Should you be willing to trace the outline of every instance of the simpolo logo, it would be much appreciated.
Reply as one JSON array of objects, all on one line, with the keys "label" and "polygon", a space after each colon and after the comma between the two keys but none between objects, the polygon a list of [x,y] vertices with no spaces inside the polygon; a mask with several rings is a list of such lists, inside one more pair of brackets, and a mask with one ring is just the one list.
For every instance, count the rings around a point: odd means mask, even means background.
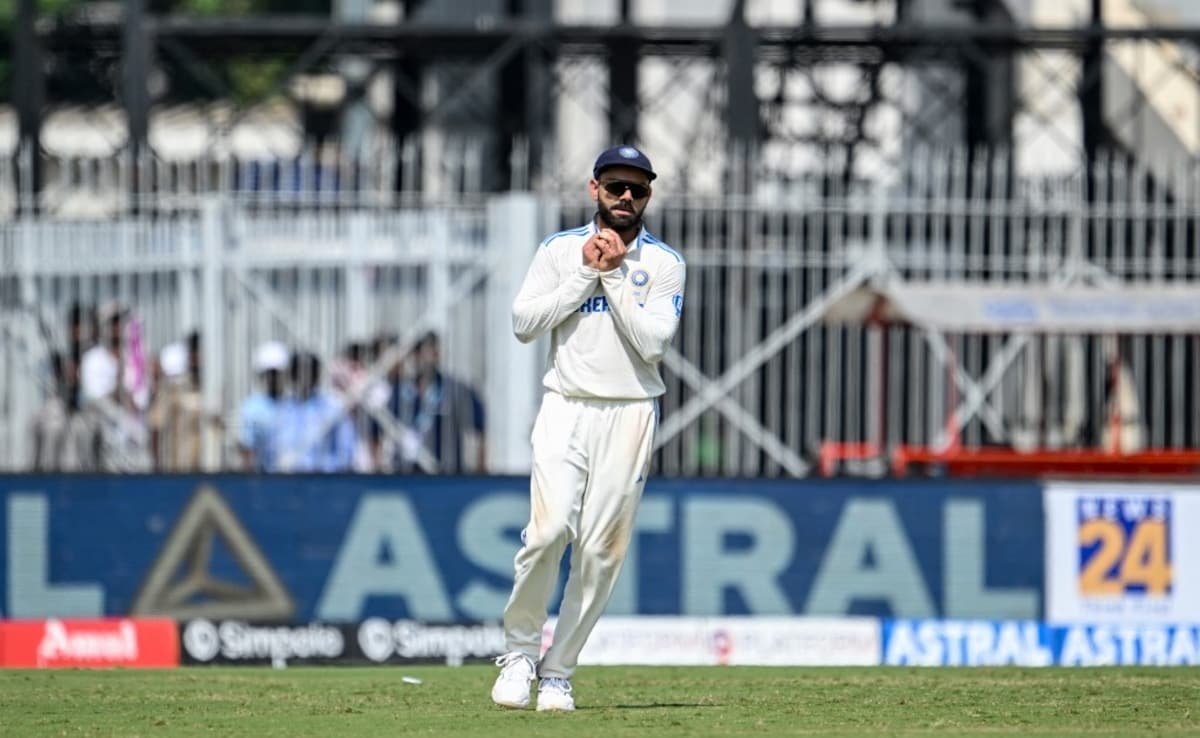
[{"label": "simpolo logo", "polygon": [[219,658],[231,661],[313,659],[338,659],[344,655],[345,645],[343,635],[337,627],[319,624],[311,624],[300,626],[252,626],[244,622],[226,621],[216,625],[206,619],[189,621],[184,631],[183,644],[188,656],[200,662],[208,662]]},{"label": "simpolo logo", "polygon": [[426,625],[415,621],[399,620],[393,623],[381,618],[370,618],[362,622],[358,630],[358,641],[363,654],[373,662],[381,663],[395,656],[402,659],[419,660],[445,659],[451,665],[461,664],[466,657],[491,657],[503,653],[506,647],[503,629],[498,625]]},{"label": "simpolo logo", "polygon": [[206,662],[213,660],[219,654],[220,644],[217,629],[209,620],[194,620],[189,622],[185,628],[182,640],[185,650],[189,656],[197,661]]}]

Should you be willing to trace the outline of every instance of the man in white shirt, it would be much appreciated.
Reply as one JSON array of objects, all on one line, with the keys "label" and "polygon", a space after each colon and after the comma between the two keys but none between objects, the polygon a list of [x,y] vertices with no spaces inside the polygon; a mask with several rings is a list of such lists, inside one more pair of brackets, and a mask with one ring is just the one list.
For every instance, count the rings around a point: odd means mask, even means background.
[{"label": "man in white shirt", "polygon": [[[641,224],[655,174],[647,157],[633,146],[617,146],[599,154],[588,189],[598,211],[589,224],[550,236],[540,245],[513,306],[514,334],[525,344],[549,333],[550,345],[543,400],[532,434],[531,519],[522,534],[523,547],[516,554],[514,586],[504,617],[508,653],[496,661],[503,668],[491,692],[495,703],[520,709],[529,705],[531,681],[539,677],[537,710],[574,710],[570,681],[585,642],[606,605],[624,559],[650,463],[658,412],[657,399],[665,390],[658,366],[676,331],[681,314],[686,270],[682,256],[647,232]],[[566,544],[572,543],[570,571],[551,645],[539,662],[542,630]]]}]

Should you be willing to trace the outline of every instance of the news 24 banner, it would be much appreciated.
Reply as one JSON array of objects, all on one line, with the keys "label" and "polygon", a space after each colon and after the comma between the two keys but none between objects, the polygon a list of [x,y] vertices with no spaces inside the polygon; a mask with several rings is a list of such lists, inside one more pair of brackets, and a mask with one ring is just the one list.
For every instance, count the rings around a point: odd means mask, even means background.
[{"label": "news 24 banner", "polygon": [[1200,623],[1200,535],[1200,485],[1160,483],[1061,483],[1049,483],[1043,492],[1046,521],[1046,620],[1052,623]]}]

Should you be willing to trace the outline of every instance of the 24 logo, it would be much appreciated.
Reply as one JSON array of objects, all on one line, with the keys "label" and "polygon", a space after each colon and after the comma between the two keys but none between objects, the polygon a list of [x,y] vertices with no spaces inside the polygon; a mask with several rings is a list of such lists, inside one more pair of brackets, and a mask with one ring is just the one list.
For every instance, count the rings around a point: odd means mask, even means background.
[{"label": "24 logo", "polygon": [[1170,549],[1171,502],[1168,498],[1106,496],[1078,499],[1077,505],[1079,564],[1079,585],[1081,593],[1088,596],[1111,597],[1132,594],[1163,596],[1172,592],[1173,572]]}]

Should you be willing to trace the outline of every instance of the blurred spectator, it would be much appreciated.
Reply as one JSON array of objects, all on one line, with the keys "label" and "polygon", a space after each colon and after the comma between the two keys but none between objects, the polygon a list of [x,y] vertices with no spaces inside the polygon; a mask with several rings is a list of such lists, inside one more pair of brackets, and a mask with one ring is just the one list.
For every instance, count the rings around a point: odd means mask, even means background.
[{"label": "blurred spectator", "polygon": [[389,391],[387,384],[380,378],[371,378],[369,368],[372,358],[372,346],[364,342],[350,342],[337,360],[331,373],[331,385],[343,398],[348,408],[347,414],[356,431],[356,441],[352,467],[353,471],[367,473],[375,470],[375,459],[370,441],[369,428],[370,424],[368,408],[384,412]]},{"label": "blurred spectator", "polygon": [[[121,343],[120,357],[122,362],[121,367],[123,398],[130,408],[138,412],[145,412],[150,404],[151,388],[148,361],[145,352],[142,321],[136,316],[126,310],[122,312],[124,320],[120,329]],[[193,338],[198,341],[198,334],[193,334]]]},{"label": "blurred spectator", "polygon": [[121,322],[122,317],[119,311],[109,307],[103,314],[98,313],[94,324],[99,329],[95,342],[82,353],[80,367],[81,389],[85,403],[102,398],[106,398],[116,402],[120,381]]},{"label": "blurred spectator", "polygon": [[[148,432],[140,414],[149,398],[140,341],[140,330],[135,321],[131,341],[126,340],[127,308],[111,302],[99,312],[100,337],[97,343],[83,353],[80,366],[81,411],[101,427],[101,470],[113,472],[135,472],[148,470],[151,466]],[[132,343],[132,350],[127,350],[127,343]]]},{"label": "blurred spectator", "polygon": [[31,421],[31,437],[33,444],[32,462],[31,466],[34,471],[58,471],[61,455],[61,447],[67,430],[68,412],[65,396],[67,387],[66,376],[66,367],[67,357],[55,351],[49,358],[52,380],[48,395]]},{"label": "blurred spectator", "polygon": [[[55,351],[49,358],[52,380],[48,395],[31,422],[31,437],[33,442],[32,467],[33,471],[62,471],[96,467],[99,450],[99,430],[94,428],[90,437],[78,432],[74,433],[73,416],[77,415],[78,405],[75,396],[77,389],[70,376],[74,371],[74,365],[69,356]],[[76,446],[81,443],[82,449]]]},{"label": "blurred spectator", "polygon": [[199,334],[194,332],[189,335],[186,343],[178,342],[165,346],[160,353],[159,362],[162,383],[157,387],[148,414],[152,452],[156,469],[168,472],[186,472],[199,470],[201,466],[205,415],[200,380]]},{"label": "blurred spectator", "polygon": [[92,307],[80,302],[75,302],[69,305],[67,319],[68,345],[67,357],[77,368],[81,364],[83,353],[95,343],[99,333],[96,313]]},{"label": "blurred spectator", "polygon": [[31,430],[33,449],[32,468],[36,471],[95,471],[101,469],[100,458],[102,444],[101,425],[96,414],[82,412],[79,403],[78,373],[77,364],[68,353],[54,352],[50,357],[53,384],[46,400],[33,419]]},{"label": "blurred spectator", "polygon": [[286,346],[276,341],[269,341],[260,345],[254,353],[253,364],[260,386],[243,401],[239,413],[239,428],[238,441],[244,469],[261,472],[271,470],[276,466],[275,437],[280,405],[284,398],[290,361],[290,355]]},{"label": "blurred spectator", "polygon": [[314,354],[307,352],[295,352],[290,363],[290,377],[293,392],[283,400],[279,407],[278,421],[275,426],[276,463],[270,471],[289,472],[344,472],[352,470],[355,448],[357,444],[355,428],[340,402],[320,389],[321,360]]},{"label": "blurred spectator", "polygon": [[386,335],[375,338],[371,344],[364,360],[369,363],[374,371],[374,378],[370,381],[370,385],[363,390],[361,401],[364,406],[374,411],[386,412],[388,401],[391,395],[390,378],[398,362],[392,362],[392,366],[375,368],[374,363],[386,359],[385,353],[394,347],[399,339],[393,335]]},{"label": "blurred spectator", "polygon": [[334,388],[345,394],[350,394],[356,405],[369,408],[384,408],[390,395],[390,388],[386,380],[382,378],[370,379],[372,365],[390,346],[387,339],[377,338],[369,344],[362,342],[353,342],[347,345],[343,354],[339,358],[331,377],[331,383]]},{"label": "blurred spectator", "polygon": [[350,393],[365,376],[366,370],[364,358],[366,351],[366,346],[359,342],[351,342],[345,346],[344,350],[336,359],[330,373],[330,382],[332,387],[343,393]]},{"label": "blurred spectator", "polygon": [[143,344],[141,321],[122,305],[113,301],[100,309],[96,322],[100,330],[98,341],[83,353],[81,359],[81,381],[85,399],[90,400],[107,397],[129,408],[145,410],[149,403],[149,384]]},{"label": "blurred spectator", "polygon": [[435,460],[438,473],[451,474],[469,472],[482,473],[486,471],[485,454],[485,416],[483,404],[477,392],[469,385],[442,372],[440,368],[440,339],[436,333],[428,332],[417,341],[412,356],[412,375],[407,378],[396,378],[389,404],[390,413],[408,429],[401,443],[392,445],[391,468],[396,471],[409,472],[418,470],[417,457],[423,448]]},{"label": "blurred spectator", "polygon": [[[399,338],[394,333],[380,334],[373,342],[374,361],[384,363],[381,367],[382,378],[378,386],[373,389],[373,407],[378,409],[388,417],[394,418],[391,400],[404,379],[406,355],[398,353]],[[393,450],[396,444],[378,421],[378,414],[373,414],[370,420],[368,431],[374,470],[386,472],[394,471]],[[399,434],[403,430],[397,425],[393,430]]]},{"label": "blurred spectator", "polygon": [[[373,360],[378,361],[385,358],[386,354],[398,345],[400,339],[396,333],[380,333],[372,342],[372,349]],[[391,366],[395,366],[394,362]]]}]

